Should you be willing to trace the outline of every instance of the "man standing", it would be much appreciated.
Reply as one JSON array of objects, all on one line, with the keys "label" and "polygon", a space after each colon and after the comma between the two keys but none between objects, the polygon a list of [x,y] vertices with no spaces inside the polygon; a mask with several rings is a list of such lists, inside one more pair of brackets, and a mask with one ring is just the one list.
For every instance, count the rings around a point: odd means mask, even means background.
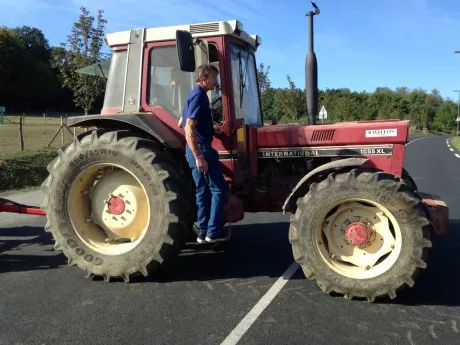
[{"label": "man standing", "polygon": [[217,84],[218,68],[209,64],[198,66],[196,73],[197,84],[190,93],[185,104],[182,121],[185,121],[186,149],[186,159],[191,169],[196,188],[197,218],[200,230],[197,240],[198,243],[208,242],[212,243],[220,241],[227,241],[230,237],[230,232],[223,229],[223,215],[227,185],[222,172],[218,152],[212,146],[214,130],[211,108],[206,92],[214,89]]}]

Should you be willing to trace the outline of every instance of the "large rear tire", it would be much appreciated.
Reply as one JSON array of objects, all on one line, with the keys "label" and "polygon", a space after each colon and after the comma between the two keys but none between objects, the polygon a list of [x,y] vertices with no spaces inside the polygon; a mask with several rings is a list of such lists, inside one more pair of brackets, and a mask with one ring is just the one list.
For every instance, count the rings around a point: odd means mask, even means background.
[{"label": "large rear tire", "polygon": [[107,282],[113,277],[121,277],[127,282],[134,276],[142,275],[147,276],[172,257],[182,248],[189,230],[193,224],[193,219],[190,215],[190,200],[173,160],[159,147],[152,141],[140,138],[130,131],[116,131],[99,130],[82,135],[63,150],[59,150],[59,156],[48,166],[49,176],[42,186],[45,196],[42,208],[47,212],[47,223],[45,229],[53,234],[55,241],[55,249],[62,250],[70,265],[77,266],[85,272],[87,277],[102,276]]},{"label": "large rear tire", "polygon": [[289,236],[295,260],[300,264],[306,277],[317,282],[323,292],[340,294],[349,299],[364,298],[371,302],[379,297],[388,296],[396,299],[397,292],[406,286],[412,287],[420,269],[426,268],[428,250],[431,246],[430,235],[432,225],[428,219],[420,199],[415,196],[412,189],[391,174],[358,170],[345,173],[330,174],[327,179],[311,185],[308,193],[297,201],[297,209],[291,217],[291,224]]}]

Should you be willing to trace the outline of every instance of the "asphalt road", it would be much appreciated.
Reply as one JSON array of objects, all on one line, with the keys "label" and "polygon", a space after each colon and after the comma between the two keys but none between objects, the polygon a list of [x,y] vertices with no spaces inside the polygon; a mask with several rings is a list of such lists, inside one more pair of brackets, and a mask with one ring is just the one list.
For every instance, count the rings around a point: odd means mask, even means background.
[{"label": "asphalt road", "polygon": [[[292,263],[293,259],[288,239],[288,215],[266,213],[255,215],[248,214],[243,222],[233,226],[233,238],[230,244],[212,249],[190,244],[176,260],[156,278],[128,284],[85,279],[83,273],[75,267],[68,267],[63,256],[53,251],[53,240],[43,231],[44,219],[36,216],[0,214],[0,344],[220,344],[252,309]],[[435,192],[449,204],[452,234],[435,240],[436,250],[426,272],[416,286],[396,300],[372,304],[324,295],[315,284],[305,279],[299,269],[240,339],[241,344],[460,344],[460,257],[455,258],[460,249],[460,160],[446,145],[446,138],[427,137],[408,144],[405,165],[422,191]],[[5,196],[20,202],[40,204],[42,196],[40,191]]]}]

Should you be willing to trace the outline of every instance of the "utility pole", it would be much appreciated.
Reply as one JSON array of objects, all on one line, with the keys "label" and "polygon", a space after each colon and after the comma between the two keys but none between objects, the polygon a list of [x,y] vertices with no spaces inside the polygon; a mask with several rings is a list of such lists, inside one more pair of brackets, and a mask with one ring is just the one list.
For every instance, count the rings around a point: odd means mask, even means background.
[{"label": "utility pole", "polygon": [[[459,131],[460,115],[460,90],[456,90],[453,92],[459,92],[458,109],[458,113],[456,121],[457,125],[457,132],[456,136],[458,137],[459,135]],[[455,54],[459,54],[460,52],[460,50],[456,50],[455,53]]]},{"label": "utility pole", "polygon": [[460,90],[454,90],[454,92],[458,92],[459,94],[459,100],[457,101],[458,107],[457,105],[458,110],[457,119],[456,118],[457,128],[457,132],[456,136],[458,137],[459,135],[459,131],[460,115]]}]

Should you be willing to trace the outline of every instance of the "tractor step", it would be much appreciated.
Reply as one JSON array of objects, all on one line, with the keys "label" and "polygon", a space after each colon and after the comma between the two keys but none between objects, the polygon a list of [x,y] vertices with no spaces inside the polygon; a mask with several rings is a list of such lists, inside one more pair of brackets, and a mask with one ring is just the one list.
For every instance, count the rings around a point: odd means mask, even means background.
[{"label": "tractor step", "polygon": [[427,207],[434,227],[434,231],[436,235],[442,235],[446,234],[450,232],[449,213],[449,209],[446,203],[442,200],[436,195],[426,193],[418,192],[418,193],[422,198],[424,203]]}]

